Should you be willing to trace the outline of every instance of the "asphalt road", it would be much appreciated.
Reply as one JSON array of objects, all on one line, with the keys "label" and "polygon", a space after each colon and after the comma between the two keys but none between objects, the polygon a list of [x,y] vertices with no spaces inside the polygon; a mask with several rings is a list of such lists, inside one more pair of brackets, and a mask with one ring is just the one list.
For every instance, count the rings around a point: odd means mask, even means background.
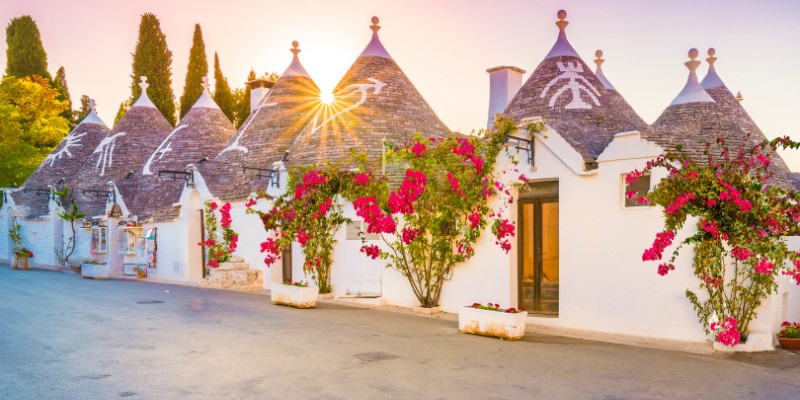
[{"label": "asphalt road", "polygon": [[452,320],[324,303],[311,311],[271,305],[267,296],[133,281],[92,281],[67,273],[43,271],[16,271],[0,264],[0,399],[513,399],[800,399],[800,369],[797,355],[785,352],[783,368],[761,366],[721,357],[654,350],[530,334],[523,341],[513,342],[461,334]]}]

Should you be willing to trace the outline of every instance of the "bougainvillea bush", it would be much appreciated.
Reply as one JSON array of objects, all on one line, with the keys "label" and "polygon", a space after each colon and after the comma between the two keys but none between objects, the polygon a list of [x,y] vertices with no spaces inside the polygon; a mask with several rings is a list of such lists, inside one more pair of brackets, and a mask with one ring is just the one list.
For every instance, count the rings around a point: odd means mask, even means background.
[{"label": "bougainvillea bush", "polygon": [[[266,254],[264,262],[270,266],[280,259],[282,251],[296,241],[300,244],[305,258],[302,270],[314,280],[322,294],[331,293],[330,271],[333,258],[332,253],[336,241],[334,237],[336,233],[349,219],[344,216],[341,200],[355,197],[356,190],[385,184],[385,180],[376,178],[371,172],[360,172],[356,169],[345,169],[337,164],[329,163],[324,166],[298,167],[290,172],[287,192],[280,196],[271,196],[260,190],[256,197],[246,202],[247,212],[259,216],[268,235],[266,239],[261,245],[261,252]],[[261,211],[256,206],[258,199],[266,199],[270,204],[269,211]],[[363,156],[353,157],[352,162],[361,165],[365,163]]]},{"label": "bougainvillea bush", "polygon": [[[367,233],[379,234],[386,247],[365,243],[361,251],[373,259],[381,258],[407,278],[415,295],[423,307],[437,307],[445,278],[451,274],[455,266],[473,257],[475,253],[474,247],[483,229],[490,225],[497,244],[508,253],[516,228],[504,212],[511,200],[509,189],[500,182],[494,167],[507,136],[517,128],[512,120],[500,119],[493,129],[469,137],[434,139],[424,139],[418,135],[408,144],[388,144],[387,159],[391,165],[402,167],[405,171],[399,186],[387,192],[389,188],[378,185],[364,188],[354,202],[355,213],[366,222]],[[490,200],[499,194],[504,195],[497,210],[490,209]]]},{"label": "bougainvillea bush", "polygon": [[[206,246],[208,254],[208,267],[215,268],[219,267],[220,263],[229,261],[238,245],[238,234],[231,228],[232,220],[230,213],[231,207],[230,203],[225,203],[221,208],[215,201],[209,201],[205,203],[204,224],[204,228],[206,232],[206,240],[197,244],[201,246]],[[222,227],[222,241],[219,240],[217,230]],[[216,213],[219,209],[220,221],[218,225]]]},{"label": "bougainvillea bush", "polygon": [[[789,249],[783,237],[799,235],[800,207],[797,202],[799,195],[773,174],[774,169],[770,167],[776,148],[798,147],[798,143],[782,138],[760,144],[749,150],[732,154],[720,138],[714,146],[708,145],[702,160],[694,160],[679,151],[669,152],[648,163],[644,170],[631,172],[625,180],[630,184],[657,168],[664,168],[670,173],[651,192],[638,200],[663,207],[665,227],[642,257],[643,261],[660,261],[657,271],[662,277],[675,269],[674,263],[682,245],[690,246],[694,250],[693,268],[703,295],[687,289],[685,293],[693,305],[706,332],[714,334],[715,340],[731,347],[747,339],[750,323],[763,299],[777,290],[779,276],[785,275],[800,285],[800,254]],[[663,260],[664,252],[690,217],[697,218],[696,232],[681,241],[668,260]],[[629,198],[638,195],[628,192]]]}]

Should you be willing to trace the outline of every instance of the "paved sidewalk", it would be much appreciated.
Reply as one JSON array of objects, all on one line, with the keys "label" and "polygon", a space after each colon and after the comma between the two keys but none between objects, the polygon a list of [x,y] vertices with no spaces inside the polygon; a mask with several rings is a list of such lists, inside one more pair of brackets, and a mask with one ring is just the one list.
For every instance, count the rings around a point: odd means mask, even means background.
[{"label": "paved sidewalk", "polygon": [[461,334],[452,318],[436,318],[361,308],[326,302],[309,311],[271,305],[263,295],[123,280],[94,281],[82,279],[75,274],[45,271],[14,271],[0,264],[0,398],[5,399],[252,399],[521,399],[526,398],[615,399],[672,399],[691,398],[762,399],[797,399],[800,395],[800,355],[780,350],[772,353],[730,357],[698,355],[592,342],[537,334],[528,334],[522,342],[512,342]]}]

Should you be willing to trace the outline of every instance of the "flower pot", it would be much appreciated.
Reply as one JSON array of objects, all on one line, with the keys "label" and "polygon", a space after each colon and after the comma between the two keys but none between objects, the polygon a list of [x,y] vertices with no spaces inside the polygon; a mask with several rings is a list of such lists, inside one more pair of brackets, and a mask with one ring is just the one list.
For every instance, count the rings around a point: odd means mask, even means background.
[{"label": "flower pot", "polygon": [[108,279],[110,272],[110,266],[107,264],[81,264],[81,274],[84,278],[97,279]]},{"label": "flower pot", "polygon": [[797,351],[800,350],[800,338],[784,338],[778,337],[778,341],[779,341],[781,347],[787,350]]},{"label": "flower pot", "polygon": [[12,268],[15,269],[25,270],[29,270],[30,269],[29,262],[29,258],[27,257],[21,257],[15,256]]},{"label": "flower pot", "polygon": [[271,300],[273,304],[285,305],[297,308],[315,308],[319,293],[319,288],[315,286],[302,286],[288,285],[280,283],[273,283],[271,287]]},{"label": "flower pot", "polygon": [[528,312],[509,313],[498,311],[486,310],[465,306],[460,308],[459,313],[459,330],[463,333],[474,334],[484,336],[496,337],[509,340],[516,340],[521,339],[524,335]]}]

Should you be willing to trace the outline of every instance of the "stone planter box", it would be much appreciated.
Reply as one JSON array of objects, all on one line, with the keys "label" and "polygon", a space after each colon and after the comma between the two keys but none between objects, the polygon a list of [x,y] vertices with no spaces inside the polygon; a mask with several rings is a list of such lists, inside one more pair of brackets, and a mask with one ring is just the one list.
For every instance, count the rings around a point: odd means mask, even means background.
[{"label": "stone planter box", "polygon": [[507,313],[500,311],[483,310],[466,306],[459,308],[459,330],[463,333],[474,334],[484,336],[496,337],[508,340],[516,340],[521,339],[524,335],[527,317],[528,313],[524,311],[516,313]]},{"label": "stone planter box", "polygon": [[97,279],[108,279],[110,272],[110,264],[81,264],[81,273],[82,277],[86,278]]},{"label": "stone planter box", "polygon": [[218,268],[211,268],[208,275],[204,280],[200,282],[200,287],[204,287],[248,291],[258,291],[263,289],[263,271],[259,269],[250,269],[249,264],[239,257],[234,257],[228,262],[221,263]]},{"label": "stone planter box", "polygon": [[732,353],[736,352],[745,353],[753,352],[770,351],[774,350],[773,341],[773,337],[768,331],[751,331],[747,339],[747,342],[737,344],[736,346],[730,347],[715,341],[713,343],[713,349],[715,352],[726,353]]},{"label": "stone planter box", "polygon": [[297,308],[315,308],[319,293],[319,288],[315,286],[308,286],[304,287],[300,286],[288,285],[280,283],[273,283],[271,287],[271,300],[273,304],[285,305]]}]

